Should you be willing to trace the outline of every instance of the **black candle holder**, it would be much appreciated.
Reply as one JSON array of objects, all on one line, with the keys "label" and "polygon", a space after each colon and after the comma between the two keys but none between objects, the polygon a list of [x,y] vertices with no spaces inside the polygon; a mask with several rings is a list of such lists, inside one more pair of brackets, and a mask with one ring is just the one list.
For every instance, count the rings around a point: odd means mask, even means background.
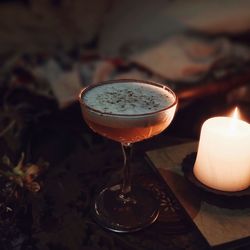
[{"label": "black candle holder", "polygon": [[209,203],[217,206],[226,208],[235,209],[249,208],[250,206],[250,187],[241,191],[230,192],[226,191],[217,190],[207,186],[198,180],[194,174],[193,170],[197,152],[195,152],[188,154],[183,160],[181,166],[182,164],[182,170],[186,179],[187,179],[189,183],[197,189],[201,194],[202,200],[203,200]]}]

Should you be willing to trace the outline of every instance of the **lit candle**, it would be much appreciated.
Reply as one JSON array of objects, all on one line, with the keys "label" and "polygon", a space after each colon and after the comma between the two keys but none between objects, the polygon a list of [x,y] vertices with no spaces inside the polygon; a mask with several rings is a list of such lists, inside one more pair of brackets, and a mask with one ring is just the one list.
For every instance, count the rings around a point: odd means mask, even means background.
[{"label": "lit candle", "polygon": [[198,180],[209,187],[223,191],[239,191],[248,188],[250,184],[250,126],[247,122],[237,119],[237,109],[236,107],[233,117],[216,117],[206,120],[202,126],[196,161],[194,167],[194,174]]}]

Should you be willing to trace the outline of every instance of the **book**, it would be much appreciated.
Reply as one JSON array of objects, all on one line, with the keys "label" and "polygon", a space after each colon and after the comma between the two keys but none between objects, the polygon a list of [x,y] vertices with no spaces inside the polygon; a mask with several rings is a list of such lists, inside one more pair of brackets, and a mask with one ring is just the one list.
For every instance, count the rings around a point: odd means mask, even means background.
[{"label": "book", "polygon": [[198,142],[191,142],[178,145],[167,147],[146,152],[146,155],[151,164],[161,176],[174,195],[186,212],[188,216],[193,222],[210,246],[211,248],[218,249],[235,249],[234,246],[239,246],[243,247],[247,245],[249,246],[243,249],[250,249],[250,207],[235,209],[217,206],[206,201],[202,196],[202,192],[198,192],[197,188],[185,177],[181,166],[184,158],[193,152],[197,152]]}]

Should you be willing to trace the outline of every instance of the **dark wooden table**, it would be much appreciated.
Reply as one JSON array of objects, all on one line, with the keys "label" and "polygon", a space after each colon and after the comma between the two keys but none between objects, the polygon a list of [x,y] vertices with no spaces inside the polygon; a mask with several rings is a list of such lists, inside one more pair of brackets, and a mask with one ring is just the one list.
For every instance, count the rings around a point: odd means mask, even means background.
[{"label": "dark wooden table", "polygon": [[[104,229],[95,223],[91,215],[91,203],[97,191],[102,187],[119,180],[122,163],[122,156],[121,149],[118,143],[106,139],[92,132],[83,121],[78,103],[74,103],[64,109],[58,109],[54,103],[31,96],[25,95],[18,100],[29,100],[31,104],[27,117],[31,117],[32,122],[29,123],[21,137],[11,137],[1,138],[0,143],[1,155],[11,152],[1,140],[8,138],[15,144],[24,139],[22,145],[16,152],[26,151],[26,162],[36,162],[40,157],[50,164],[39,177],[41,185],[41,190],[35,194],[21,188],[21,199],[13,198],[11,217],[6,219],[0,226],[1,233],[0,240],[0,249],[41,250],[73,250],[106,249],[125,250],[142,249],[155,250],[166,249],[175,250],[179,249],[200,250],[208,247],[202,236],[188,219],[176,200],[171,194],[166,185],[157,175],[145,160],[145,151],[183,142],[186,138],[197,139],[201,123],[205,119],[220,107],[221,114],[225,109],[218,104],[223,103],[223,99],[213,98],[203,99],[190,105],[188,109],[179,110],[171,126],[163,133],[153,138],[134,145],[133,178],[152,190],[161,202],[161,210],[159,218],[154,224],[139,232],[124,234],[113,233]],[[208,107],[212,99],[215,106]],[[41,114],[37,115],[36,108]]]}]

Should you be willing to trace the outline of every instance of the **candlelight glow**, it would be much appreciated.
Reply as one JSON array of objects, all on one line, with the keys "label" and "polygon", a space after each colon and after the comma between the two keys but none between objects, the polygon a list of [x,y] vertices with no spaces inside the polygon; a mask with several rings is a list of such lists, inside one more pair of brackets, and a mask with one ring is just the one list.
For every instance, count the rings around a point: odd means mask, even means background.
[{"label": "candlelight glow", "polygon": [[235,107],[232,117],[234,120],[237,119],[239,119],[239,112],[238,107]]},{"label": "candlelight glow", "polygon": [[230,132],[235,133],[237,124],[237,120],[239,119],[239,112],[237,107],[234,109],[234,113],[233,111],[230,127]]}]

